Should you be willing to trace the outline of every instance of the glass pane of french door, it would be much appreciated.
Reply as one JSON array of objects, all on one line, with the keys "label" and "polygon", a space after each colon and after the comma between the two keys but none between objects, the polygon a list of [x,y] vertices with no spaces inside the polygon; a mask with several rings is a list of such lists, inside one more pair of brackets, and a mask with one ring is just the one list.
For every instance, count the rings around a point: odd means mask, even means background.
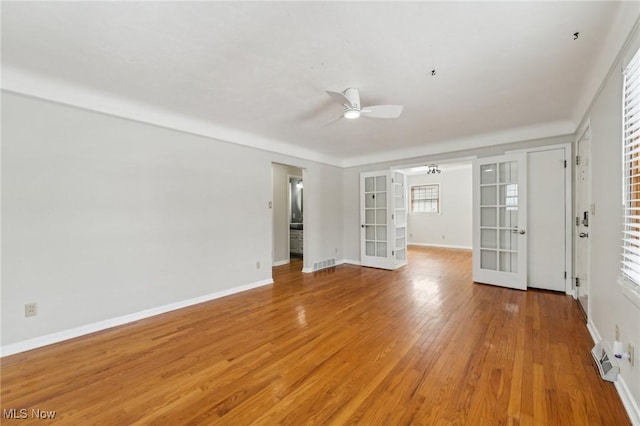
[{"label": "glass pane of french door", "polygon": [[364,178],[365,216],[365,220],[364,224],[365,230],[365,252],[367,256],[387,257],[387,183],[386,176],[372,176]]}]

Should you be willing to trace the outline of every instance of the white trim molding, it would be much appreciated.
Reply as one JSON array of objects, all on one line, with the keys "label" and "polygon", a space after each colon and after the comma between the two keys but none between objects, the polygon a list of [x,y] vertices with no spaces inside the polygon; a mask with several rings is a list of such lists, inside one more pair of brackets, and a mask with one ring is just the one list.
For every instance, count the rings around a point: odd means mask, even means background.
[{"label": "white trim molding", "polygon": [[408,242],[408,246],[432,247],[439,248],[459,249],[468,250],[472,250],[472,246],[449,245],[424,243]]},{"label": "white trim molding", "polygon": [[630,418],[632,425],[636,426],[640,426],[640,407],[636,403],[631,392],[628,387],[623,377],[619,373],[616,380],[614,383],[615,387]]},{"label": "white trim molding", "polygon": [[57,343],[107,329],[165,313],[220,298],[266,285],[273,284],[273,279],[267,279],[205,295],[129,314],[122,316],[88,324],[78,327],[38,337],[15,343],[5,345],[0,348],[0,357],[3,357]]},{"label": "white trim molding", "polygon": [[390,161],[406,160],[429,155],[435,155],[470,149],[476,149],[510,144],[514,142],[570,135],[575,132],[575,124],[570,120],[558,120],[467,137],[434,141],[432,143],[395,150],[342,158],[332,155],[326,154],[286,142],[208,122],[102,91],[79,86],[73,83],[34,73],[24,69],[3,64],[2,90],[81,109],[132,120],[178,131],[210,138],[301,159],[344,168]]},{"label": "white trim molding", "polygon": [[640,298],[639,287],[630,283],[630,282],[620,276],[617,281],[619,286],[620,286],[624,295],[636,308],[640,309]]}]

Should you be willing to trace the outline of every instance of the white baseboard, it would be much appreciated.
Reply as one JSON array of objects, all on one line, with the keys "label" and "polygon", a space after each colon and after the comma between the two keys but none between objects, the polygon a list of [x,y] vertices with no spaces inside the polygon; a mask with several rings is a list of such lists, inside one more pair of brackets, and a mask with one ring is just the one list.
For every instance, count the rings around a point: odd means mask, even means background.
[{"label": "white baseboard", "polygon": [[[626,383],[623,377],[619,373],[614,385],[624,406],[627,413],[631,420],[633,426],[640,426],[640,409]],[[595,343],[602,342],[608,346],[608,342],[603,341],[595,325],[589,320],[587,323],[587,327],[594,342]]]},{"label": "white baseboard", "polygon": [[343,259],[341,262],[345,264],[349,264],[359,266],[361,266],[361,262],[358,260],[347,259]]},{"label": "white baseboard", "polygon": [[70,329],[6,345],[0,347],[0,357],[11,355],[60,342],[117,326],[190,306],[266,285],[273,284],[273,278],[267,279],[205,295],[157,307],[134,313],[93,323]]},{"label": "white baseboard", "polygon": [[470,246],[450,245],[440,244],[420,243],[410,242],[406,245],[411,246],[432,247],[441,248],[462,249],[468,250],[472,250],[472,247]]},{"label": "white baseboard", "polygon": [[285,260],[274,262],[272,264],[273,268],[274,267],[285,265],[290,263],[290,261],[289,259],[285,259]]},{"label": "white baseboard", "polygon": [[634,399],[632,394],[622,376],[619,373],[615,383],[614,383],[615,387],[630,418],[633,426],[640,426],[640,409]]},{"label": "white baseboard", "polygon": [[302,270],[303,273],[309,273],[314,272],[313,268],[311,267],[304,267]]},{"label": "white baseboard", "polygon": [[602,339],[594,324],[589,319],[586,325],[594,343],[595,344],[601,341]]}]

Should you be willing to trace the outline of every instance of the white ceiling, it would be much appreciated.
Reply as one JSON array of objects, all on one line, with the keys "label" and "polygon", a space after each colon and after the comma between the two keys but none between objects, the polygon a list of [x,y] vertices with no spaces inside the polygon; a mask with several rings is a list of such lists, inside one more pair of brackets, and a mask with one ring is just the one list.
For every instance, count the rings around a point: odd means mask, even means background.
[{"label": "white ceiling", "polygon": [[[556,2],[135,2],[2,2],[2,87],[15,91],[296,156],[344,166],[572,133],[618,52],[630,27],[622,28],[630,2]],[[363,104],[403,104],[404,114],[397,120],[340,120],[329,126],[321,125],[342,111],[323,91],[359,87]]]}]

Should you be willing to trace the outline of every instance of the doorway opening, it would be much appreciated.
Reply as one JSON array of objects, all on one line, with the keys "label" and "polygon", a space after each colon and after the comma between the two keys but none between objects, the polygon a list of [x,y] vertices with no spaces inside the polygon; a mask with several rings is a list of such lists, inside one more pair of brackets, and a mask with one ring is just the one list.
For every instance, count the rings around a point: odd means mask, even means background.
[{"label": "doorway opening", "polygon": [[289,242],[289,257],[290,261],[293,259],[302,261],[304,253],[304,231],[303,202],[304,186],[302,176],[298,176],[288,175],[288,190]]},{"label": "doorway opening", "polygon": [[472,250],[472,163],[470,159],[458,159],[443,161],[431,161],[401,170],[407,175],[408,224],[408,244],[415,246],[450,248]]},{"label": "doorway opening", "polygon": [[275,267],[289,264],[297,270],[303,269],[304,243],[304,170],[291,165],[272,163],[272,266]]}]

